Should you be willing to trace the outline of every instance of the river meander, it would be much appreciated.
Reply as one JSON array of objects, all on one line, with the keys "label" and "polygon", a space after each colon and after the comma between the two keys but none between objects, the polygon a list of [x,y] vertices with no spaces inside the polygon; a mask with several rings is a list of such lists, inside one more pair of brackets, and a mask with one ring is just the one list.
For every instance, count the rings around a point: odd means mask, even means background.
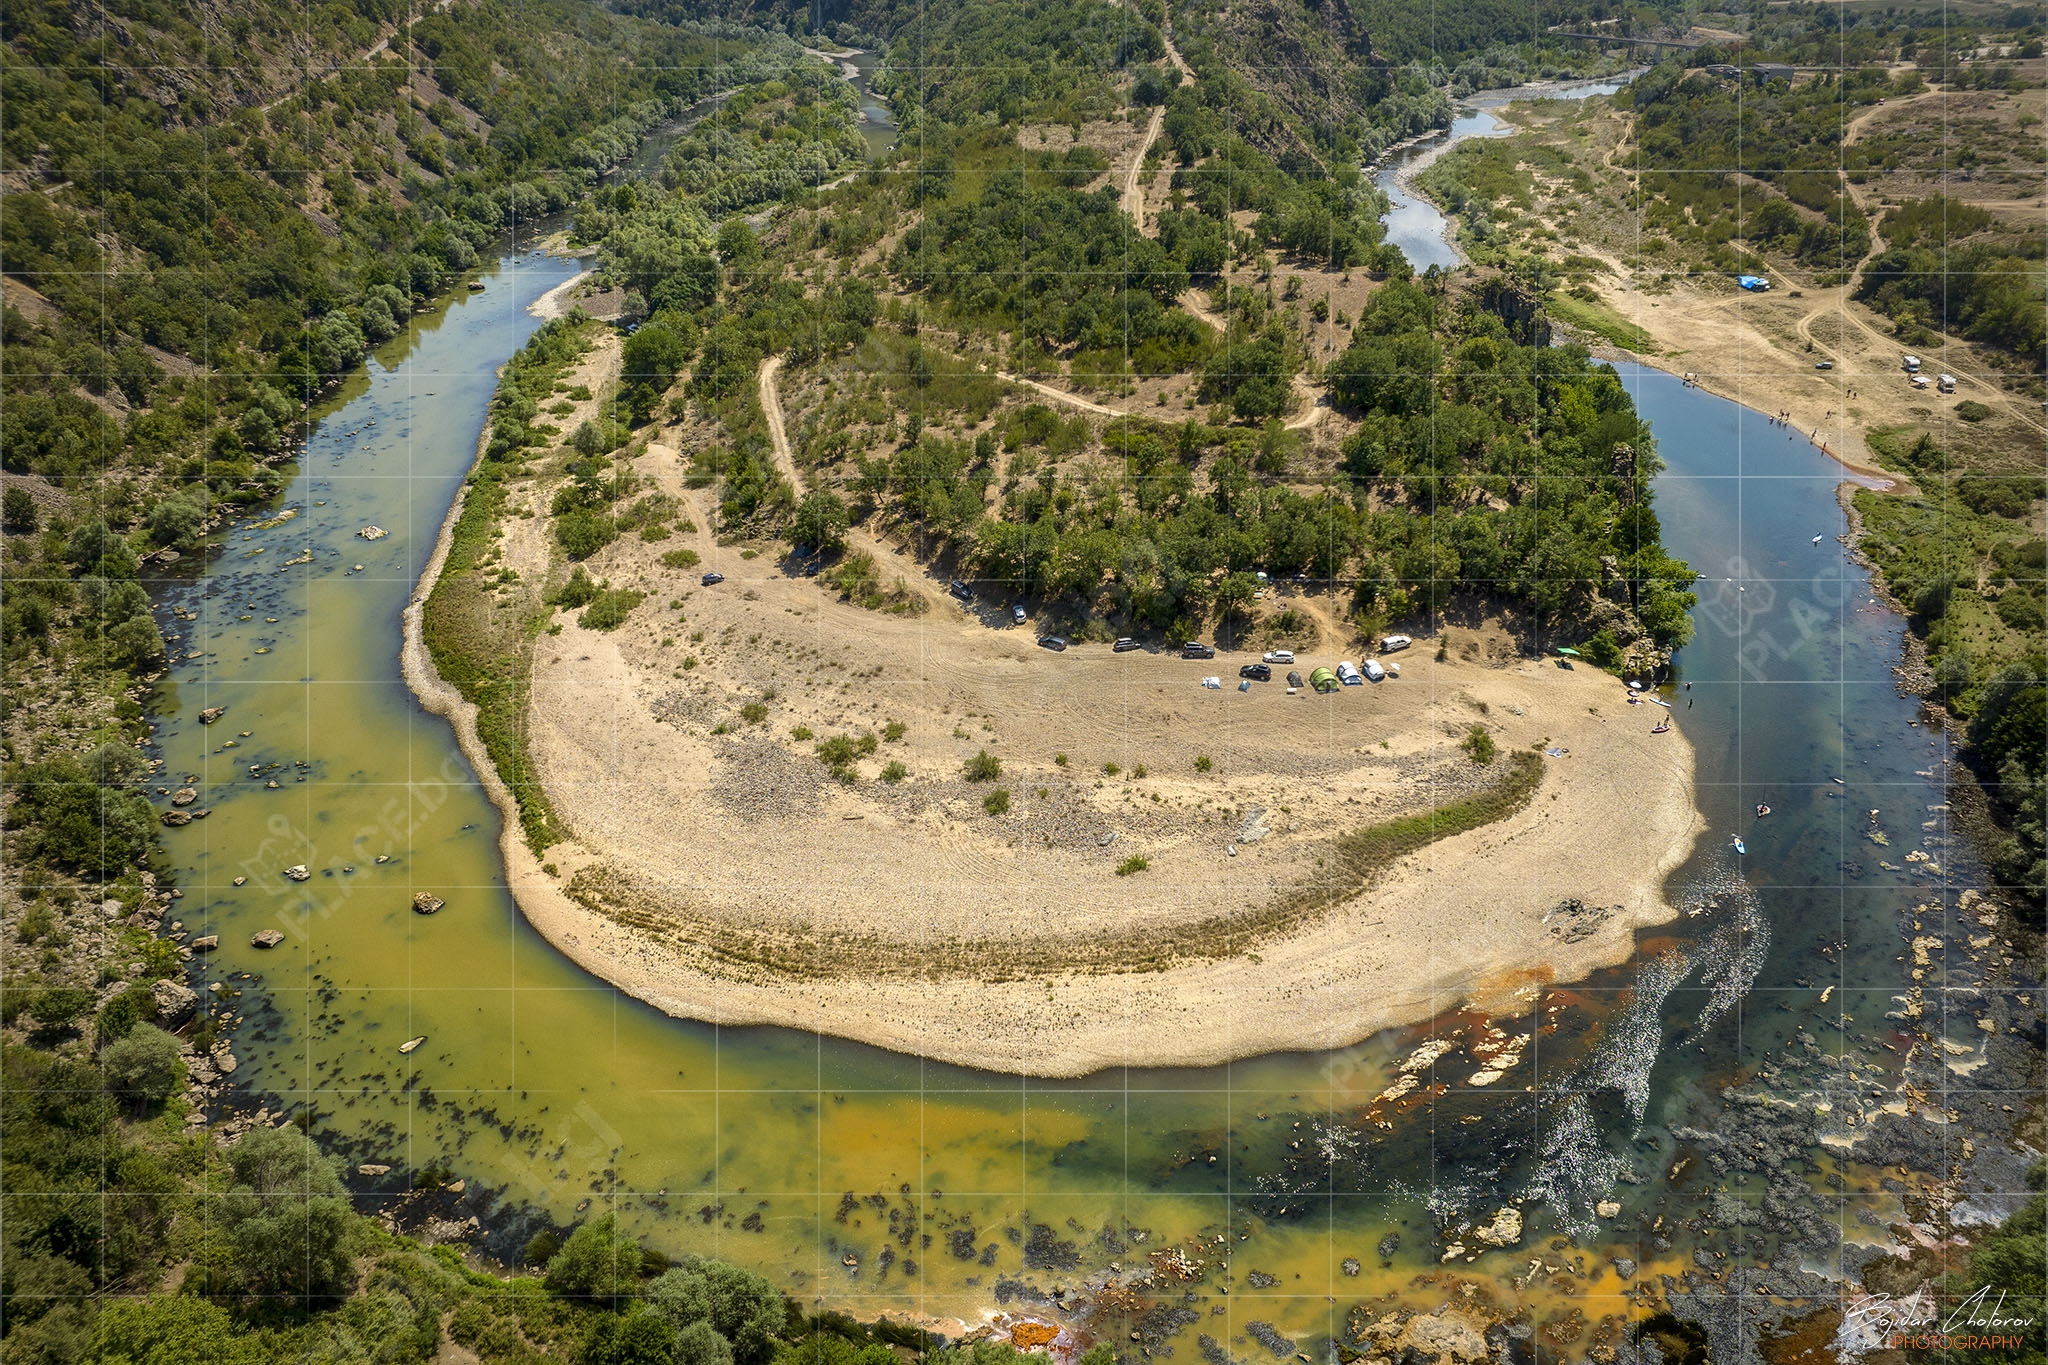
[{"label": "river meander", "polygon": [[[497,367],[536,326],[525,305],[575,270],[574,263],[516,254],[384,348],[330,406],[279,506],[226,529],[203,573],[153,584],[179,659],[156,707],[167,771],[195,776],[211,817],[167,834],[186,933],[220,933],[221,949],[194,964],[228,993],[245,1100],[313,1115],[313,1130],[351,1160],[393,1167],[361,1188],[396,1192],[429,1167],[469,1181],[469,1199],[512,1245],[536,1221],[610,1208],[664,1249],[709,1251],[764,1270],[797,1293],[856,1311],[976,1316],[1028,1282],[1047,1290],[1199,1234],[1229,1267],[1189,1286],[1189,1310],[1240,1359],[1249,1322],[1268,1322],[1309,1349],[1365,1294],[1398,1292],[1444,1254],[1434,1224],[1528,1199],[1525,1248],[1459,1264],[1529,1302],[1548,1291],[1504,1285],[1560,1227],[1650,1268],[1684,1263],[1690,1219],[1718,1189],[1663,1181],[1704,1104],[1803,1029],[1870,1067],[1880,1088],[1899,1071],[1895,997],[1909,985],[1901,935],[1913,905],[1974,875],[1945,826],[1944,743],[1891,684],[1903,629],[1844,550],[1835,466],[1761,417],[1649,370],[1624,370],[1669,465],[1656,484],[1669,548],[1703,572],[1697,636],[1666,696],[1697,749],[1706,838],[1671,890],[1702,911],[1646,939],[1637,961],[1583,984],[1529,991],[1492,1021],[1537,1036],[1521,1069],[1491,1089],[1465,1084],[1466,1065],[1383,1127],[1361,1116],[1420,1040],[1487,1020],[1458,1014],[1331,1054],[1272,1056],[1204,1070],[1115,1071],[1064,1083],[983,1074],[799,1032],[671,1020],[582,972],[529,930],[503,886],[496,816],[443,722],[420,709],[399,676],[400,616],[473,454]],[[416,890],[447,901],[431,918],[411,912]],[[1940,1027],[1969,1043],[1974,1021],[1962,1010]],[[286,940],[266,953],[249,936],[272,927]],[[1868,842],[1874,808],[1891,843]],[[1748,840],[1739,880],[1729,839]],[[1647,1244],[1651,1216],[1672,1240]]]}]

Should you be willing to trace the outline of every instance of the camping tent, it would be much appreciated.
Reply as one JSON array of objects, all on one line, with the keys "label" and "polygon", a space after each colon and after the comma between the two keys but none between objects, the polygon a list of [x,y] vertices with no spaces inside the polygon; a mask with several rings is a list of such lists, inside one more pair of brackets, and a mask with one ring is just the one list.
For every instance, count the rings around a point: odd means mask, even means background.
[{"label": "camping tent", "polygon": [[1340,685],[1335,673],[1327,667],[1318,667],[1310,673],[1310,684],[1317,692],[1330,692],[1336,690]]}]

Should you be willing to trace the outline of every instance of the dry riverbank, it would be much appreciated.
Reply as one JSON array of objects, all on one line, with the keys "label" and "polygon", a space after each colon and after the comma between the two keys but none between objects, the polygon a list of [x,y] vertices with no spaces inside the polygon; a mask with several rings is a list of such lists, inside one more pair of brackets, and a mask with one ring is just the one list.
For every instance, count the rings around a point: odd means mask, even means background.
[{"label": "dry riverbank", "polygon": [[[619,631],[585,631],[568,612],[535,651],[529,743],[537,773],[571,838],[537,859],[519,838],[505,788],[489,770],[466,705],[440,685],[419,642],[418,606],[407,612],[407,675],[430,709],[448,715],[506,819],[506,875],[523,911],[550,941],[592,972],[671,1013],[730,1025],[781,1024],[1008,1074],[1079,1075],[1118,1065],[1194,1065],[1283,1050],[1343,1046],[1383,1027],[1433,1016],[1476,991],[1532,979],[1571,979],[1628,956],[1636,929],[1672,918],[1660,888],[1699,835],[1684,728],[1652,736],[1660,708],[1630,705],[1612,677],[1514,656],[1498,632],[1462,631],[1444,660],[1411,650],[1400,679],[1320,697],[1259,683],[1246,693],[1197,687],[1203,673],[1233,674],[1245,655],[1204,663],[1086,644],[1057,655],[934,593],[920,616],[863,611],[824,586],[689,530],[653,546],[627,536],[592,559],[592,576],[650,594]],[[1557,747],[1532,800],[1508,818],[1434,843],[1383,868],[1363,895],[1339,875],[1343,835],[1469,800],[1506,778],[1512,752]],[[672,449],[652,445],[635,471],[708,525]],[[548,573],[543,537],[508,535],[503,561],[533,583]],[[841,734],[857,746],[842,784],[812,750]],[[1484,726],[1505,756],[1482,768],[1458,744],[1474,724]],[[994,782],[967,781],[962,761],[985,750],[1003,762]],[[658,556],[686,546],[704,561],[679,573]],[[1313,596],[1278,602],[1334,628]],[[696,575],[715,566],[728,581],[703,589]],[[907,558],[881,571],[922,578]],[[992,814],[984,800],[1000,788],[1009,806]],[[1556,914],[1567,899],[1595,910]]]}]

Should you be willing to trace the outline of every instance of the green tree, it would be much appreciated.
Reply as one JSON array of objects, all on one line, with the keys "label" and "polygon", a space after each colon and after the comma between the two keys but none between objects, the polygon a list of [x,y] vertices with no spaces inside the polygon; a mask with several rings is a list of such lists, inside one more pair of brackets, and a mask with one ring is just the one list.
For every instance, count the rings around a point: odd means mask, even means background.
[{"label": "green tree", "polygon": [[844,499],[829,490],[818,489],[806,494],[797,509],[792,525],[791,537],[793,545],[821,550],[837,550],[844,546],[846,532],[850,524],[849,511]]},{"label": "green tree", "polygon": [[298,1127],[254,1128],[226,1155],[231,1188],[216,1199],[215,1226],[226,1235],[227,1276],[256,1295],[304,1299],[344,1298],[357,1282],[350,1243],[354,1217],[336,1167]]},{"label": "green tree", "polygon": [[108,1090],[139,1107],[155,1106],[167,1098],[176,1086],[179,1073],[179,1043],[173,1036],[147,1023],[139,1023],[126,1035],[102,1049],[100,1062]]},{"label": "green tree", "polygon": [[577,1358],[582,1365],[676,1365],[676,1332],[665,1319],[653,1313],[638,1312],[628,1315],[605,1313],[594,1319],[587,1330]]},{"label": "green tree", "polygon": [[545,1284],[551,1292],[568,1297],[590,1299],[611,1305],[630,1297],[637,1291],[644,1256],[636,1240],[618,1228],[616,1215],[608,1213],[577,1228],[547,1265]]},{"label": "green tree", "polygon": [[23,848],[29,855],[103,876],[112,875],[132,867],[149,851],[154,834],[155,815],[140,793],[97,785],[76,761],[65,757],[28,765],[16,789],[19,796],[10,814],[13,822],[24,829]]},{"label": "green tree", "polygon": [[19,534],[33,533],[39,527],[39,514],[33,498],[25,489],[18,486],[10,486],[0,498],[0,522],[8,533]]}]

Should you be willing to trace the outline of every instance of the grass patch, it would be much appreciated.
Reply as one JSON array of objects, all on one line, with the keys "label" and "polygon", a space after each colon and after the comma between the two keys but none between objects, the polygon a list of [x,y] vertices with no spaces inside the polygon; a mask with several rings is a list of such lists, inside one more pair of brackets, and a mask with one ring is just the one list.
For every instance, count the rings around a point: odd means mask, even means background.
[{"label": "grass patch", "polygon": [[1563,294],[1555,294],[1545,301],[1545,308],[1558,320],[1578,332],[1595,336],[1621,349],[1647,356],[1659,354],[1659,350],[1644,330],[1603,304],[1589,302]]},{"label": "grass patch", "polygon": [[1537,753],[1518,751],[1510,755],[1505,777],[1491,788],[1414,815],[1401,817],[1342,836],[1336,846],[1340,867],[1355,890],[1364,887],[1396,861],[1441,840],[1511,817],[1527,805],[1540,785],[1545,760]]},{"label": "grass patch", "polygon": [[1149,861],[1141,855],[1132,855],[1119,864],[1115,871],[1117,876],[1121,877],[1133,875],[1149,868]]}]

